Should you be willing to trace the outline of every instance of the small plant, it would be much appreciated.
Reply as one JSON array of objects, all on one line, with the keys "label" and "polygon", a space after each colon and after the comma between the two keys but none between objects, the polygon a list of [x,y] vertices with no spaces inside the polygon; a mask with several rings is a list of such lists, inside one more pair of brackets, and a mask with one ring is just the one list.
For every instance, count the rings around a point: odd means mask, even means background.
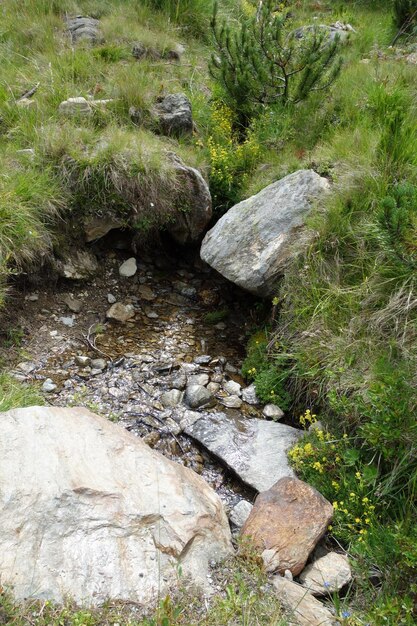
[{"label": "small plant", "polygon": [[236,113],[239,126],[244,131],[249,127],[251,119],[262,106],[280,102],[284,105],[303,101],[313,92],[328,89],[340,72],[341,62],[339,55],[339,39],[330,43],[327,32],[319,28],[306,29],[302,32],[289,29],[288,13],[276,9],[276,1],[266,0],[259,5],[256,15],[246,21],[235,31],[223,20],[218,19],[218,2],[215,3],[211,25],[217,51],[212,56],[210,67],[211,74],[221,85],[229,99],[230,105]]},{"label": "small plant", "polygon": [[225,320],[229,315],[229,311],[226,307],[217,311],[213,311],[209,312],[204,315],[203,320],[206,324],[213,325],[214,325]]}]

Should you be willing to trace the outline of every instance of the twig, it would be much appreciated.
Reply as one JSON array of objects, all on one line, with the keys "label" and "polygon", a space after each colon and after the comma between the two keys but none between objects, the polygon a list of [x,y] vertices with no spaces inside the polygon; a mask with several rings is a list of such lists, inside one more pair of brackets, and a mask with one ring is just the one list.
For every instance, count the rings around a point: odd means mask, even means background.
[{"label": "twig", "polygon": [[[95,341],[94,334],[92,331],[93,327],[97,324],[93,323],[89,328],[87,334],[87,335],[82,334],[82,336],[84,340],[90,348],[105,357],[111,361],[111,364],[113,364],[113,358],[109,355],[101,350],[95,345]],[[91,339],[91,336],[93,336],[93,339]]]},{"label": "twig", "polygon": [[40,85],[40,82],[38,82],[35,86],[28,90],[24,92],[21,96],[17,98],[17,102],[18,101],[32,97],[36,92],[38,89]]}]

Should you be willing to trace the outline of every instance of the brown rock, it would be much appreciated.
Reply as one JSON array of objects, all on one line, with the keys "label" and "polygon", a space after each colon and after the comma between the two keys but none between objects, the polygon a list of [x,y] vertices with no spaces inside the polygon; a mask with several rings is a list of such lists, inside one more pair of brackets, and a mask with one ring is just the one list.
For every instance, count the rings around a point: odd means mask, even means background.
[{"label": "brown rock", "polygon": [[337,623],[335,618],[326,607],[301,586],[294,582],[279,576],[273,578],[273,584],[276,590],[278,598],[283,606],[289,613],[287,624],[290,626],[332,626]]},{"label": "brown rock", "polygon": [[258,495],[253,509],[242,530],[242,536],[251,538],[255,548],[261,550],[267,572],[277,571],[283,573],[288,569],[293,575],[297,575],[303,570],[309,555],[323,535],[332,517],[333,509],[330,503],[314,488],[295,478],[284,477],[278,481],[268,490]]}]

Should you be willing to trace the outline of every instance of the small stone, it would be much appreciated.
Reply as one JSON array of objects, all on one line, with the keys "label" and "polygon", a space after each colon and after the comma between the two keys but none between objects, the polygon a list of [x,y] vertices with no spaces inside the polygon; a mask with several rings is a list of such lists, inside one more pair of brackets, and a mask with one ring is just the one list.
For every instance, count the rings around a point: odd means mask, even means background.
[{"label": "small stone", "polygon": [[241,399],[236,395],[232,395],[227,397],[221,398],[219,398],[220,403],[224,405],[225,407],[229,408],[233,408],[237,409],[241,408],[241,407],[243,403]]},{"label": "small stone", "polygon": [[70,317],[61,317],[60,316],[59,321],[66,326],[71,327],[75,326],[74,325],[74,317],[72,316]]},{"label": "small stone", "polygon": [[131,277],[135,275],[137,271],[137,263],[136,258],[132,257],[127,260],[120,266],[119,271],[120,276],[127,277]]},{"label": "small stone", "polygon": [[81,310],[83,305],[82,301],[75,298],[69,295],[64,298],[64,302],[71,311],[75,313],[79,313]]},{"label": "small stone", "polygon": [[219,322],[213,327],[219,330],[226,330],[227,326],[226,323],[222,322]]},{"label": "small stone", "polygon": [[107,365],[107,364],[106,360],[101,358],[96,358],[98,359],[94,359],[91,361],[91,365],[92,369],[100,370],[101,371],[105,369]]},{"label": "small stone", "polygon": [[251,385],[242,390],[242,398],[244,402],[251,405],[255,405],[260,403],[259,399],[256,394],[256,389],[254,384],[251,384]]},{"label": "small stone", "polygon": [[279,599],[283,606],[289,613],[289,617],[291,626],[335,626],[339,621],[335,619],[331,612],[303,587],[292,581],[280,576],[273,577],[273,584]]},{"label": "small stone", "polygon": [[143,284],[144,285],[140,285],[137,291],[140,298],[147,301],[153,301],[157,297],[153,290],[147,285]]},{"label": "small stone", "polygon": [[58,109],[60,114],[70,116],[87,116],[91,115],[93,111],[91,106],[89,102],[83,97],[73,97],[68,99],[65,101],[61,102]]},{"label": "small stone", "polygon": [[352,574],[348,559],[345,555],[334,552],[329,553],[310,564],[303,570],[299,577],[302,585],[311,593],[319,596],[331,594],[339,591],[352,580]]},{"label": "small stone", "polygon": [[273,419],[273,420],[277,421],[283,418],[284,416],[284,412],[276,405],[272,404],[268,404],[264,407],[263,411],[263,415],[267,418]]},{"label": "small stone", "polygon": [[160,400],[162,404],[165,408],[169,408],[174,407],[181,403],[183,396],[183,392],[177,389],[172,389],[172,390],[165,392],[161,395]]},{"label": "small stone", "polygon": [[241,389],[241,385],[233,380],[226,381],[223,385],[224,390],[231,395],[234,395],[241,396],[242,391]]},{"label": "small stone", "polygon": [[117,300],[117,299],[113,294],[109,293],[107,296],[107,300],[109,304],[115,304]]},{"label": "small stone", "polygon": [[32,362],[21,362],[15,367],[25,373],[26,375],[32,373],[36,368],[36,364]]},{"label": "small stone", "polygon": [[175,389],[183,391],[185,388],[187,383],[187,379],[185,375],[181,374],[179,374],[171,377],[169,383],[172,388]]},{"label": "small stone", "polygon": [[35,302],[39,300],[39,294],[35,293],[33,294],[28,295],[26,299],[31,302]]},{"label": "small stone", "polygon": [[200,374],[189,376],[188,379],[188,384],[191,385],[199,385],[204,386],[208,385],[209,381],[209,377],[208,375],[203,373],[204,374]]},{"label": "small stone", "polygon": [[238,373],[238,369],[234,366],[228,362],[227,362],[225,366],[225,371],[230,374],[234,374]]},{"label": "small stone", "polygon": [[207,365],[209,364],[211,360],[211,356],[207,355],[201,355],[194,358],[194,363],[200,365]]},{"label": "small stone", "polygon": [[125,305],[119,302],[112,305],[110,309],[107,311],[106,316],[109,319],[118,321],[123,323],[129,320],[134,317],[135,313],[133,305],[129,304]]},{"label": "small stone", "polygon": [[220,390],[220,384],[215,382],[211,382],[207,385],[207,389],[214,395]]},{"label": "small stone", "polygon": [[91,363],[91,358],[87,356],[83,355],[76,355],[75,358],[76,363],[81,366],[84,367],[86,367],[90,365]]},{"label": "small stone", "polygon": [[229,516],[230,520],[234,525],[239,530],[245,523],[253,507],[251,503],[245,500],[241,500],[238,504],[235,505],[231,511]]},{"label": "small stone", "polygon": [[159,316],[155,311],[151,310],[146,310],[146,316],[150,319],[158,319],[159,317]]},{"label": "small stone", "polygon": [[213,401],[213,397],[209,390],[205,387],[200,385],[190,385],[186,387],[185,396],[185,402],[189,407],[194,409],[211,404]]},{"label": "small stone", "polygon": [[45,392],[49,393],[54,391],[55,389],[56,391],[57,385],[49,378],[45,380],[42,386],[42,390]]}]

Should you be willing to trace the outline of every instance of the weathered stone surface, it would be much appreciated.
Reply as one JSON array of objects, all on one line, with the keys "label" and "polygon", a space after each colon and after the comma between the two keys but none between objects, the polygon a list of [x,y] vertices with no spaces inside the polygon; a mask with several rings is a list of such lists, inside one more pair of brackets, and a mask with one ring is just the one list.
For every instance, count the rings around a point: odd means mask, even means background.
[{"label": "weathered stone surface", "polygon": [[219,398],[219,402],[225,406],[227,408],[232,408],[237,409],[241,408],[241,407],[243,403],[242,399],[240,397],[236,395],[230,395],[228,396]]},{"label": "weathered stone surface", "polygon": [[79,115],[84,116],[88,116],[92,114],[92,109],[90,101],[83,97],[71,97],[65,101],[61,102],[58,109],[60,114],[70,116],[74,116]]},{"label": "weathered stone surface", "polygon": [[347,556],[334,552],[329,553],[310,564],[302,571],[299,578],[302,585],[306,588],[314,595],[327,595],[338,591],[351,581],[352,577],[352,573]]},{"label": "weathered stone surface", "polygon": [[172,389],[172,390],[165,392],[161,395],[160,400],[163,406],[167,408],[174,407],[181,403],[183,395],[183,392],[177,389]]},{"label": "weathered stone surface", "polygon": [[109,310],[106,312],[106,316],[108,319],[118,321],[123,323],[134,317],[135,313],[133,305],[129,304],[125,305],[119,302],[117,302],[111,306]]},{"label": "weathered stone surface", "polygon": [[137,271],[137,265],[136,258],[132,257],[128,259],[119,267],[119,272],[120,276],[125,277],[131,277],[135,275]]},{"label": "weathered stone surface", "polygon": [[256,394],[256,389],[254,384],[252,384],[247,387],[243,389],[242,390],[242,398],[246,403],[251,405],[255,405],[260,403],[260,401]]},{"label": "weathered stone surface", "polygon": [[246,521],[253,507],[251,503],[245,500],[242,500],[236,504],[231,511],[229,516],[230,520],[238,530],[242,527]]},{"label": "weathered stone surface", "polygon": [[79,603],[100,604],[109,598],[134,601],[143,604],[153,601],[176,583],[178,566],[198,584],[205,584],[209,562],[228,555],[231,551],[229,526],[220,500],[204,480],[192,471],[165,458],[129,432],[83,408],[30,407],[1,413],[0,464],[0,573],[2,586],[11,586],[17,599],[33,598],[50,599],[61,602],[67,595]]},{"label": "weathered stone surface", "polygon": [[186,404],[191,408],[195,409],[209,404],[213,402],[213,397],[210,391],[205,387],[201,385],[195,384],[187,386],[184,399]]},{"label": "weathered stone surface", "polygon": [[84,224],[84,230],[86,243],[97,240],[103,237],[114,229],[121,228],[124,224],[124,222],[111,216],[102,216],[104,217],[94,216],[87,219]]},{"label": "weathered stone surface", "polygon": [[302,433],[298,430],[289,426],[260,419],[251,419],[228,416],[220,412],[207,414],[186,429],[186,433],[198,441],[211,452],[218,457],[248,485],[259,491],[263,491],[270,488],[276,481],[285,476],[295,476],[288,463],[286,453],[289,448],[293,446]]},{"label": "weathered stone surface", "polygon": [[168,231],[178,244],[182,245],[199,241],[212,216],[212,203],[211,196],[208,185],[200,171],[184,164],[178,156],[170,152],[169,157],[177,173],[177,176],[183,188],[184,205],[181,211],[177,212],[176,218],[174,223],[168,225]]},{"label": "weathered stone surface", "polygon": [[193,129],[193,124],[191,104],[186,95],[180,93],[178,94],[170,94],[162,98],[152,109],[151,113],[161,133],[170,136],[178,136],[192,133]]},{"label": "weathered stone surface", "polygon": [[304,219],[311,209],[313,200],[322,196],[329,188],[328,181],[311,170],[300,170],[267,187],[257,194],[232,207],[205,236],[201,249],[201,258],[229,280],[252,293],[261,296],[270,296],[274,294],[278,277],[283,274],[288,264],[307,244],[311,239],[311,232],[304,227]]},{"label": "weathered stone surface", "polygon": [[280,576],[273,577],[273,583],[278,597],[283,606],[287,610],[288,615],[286,623],[290,626],[334,626],[338,623],[334,617],[328,609],[301,586],[292,581]]},{"label": "weathered stone surface", "polygon": [[284,412],[277,405],[271,404],[266,404],[263,410],[263,415],[268,418],[278,421],[284,417]]},{"label": "weathered stone surface", "polygon": [[92,43],[96,43],[100,40],[99,33],[99,20],[86,16],[75,16],[77,17],[66,19],[67,29],[70,34],[73,44],[82,40]]},{"label": "weathered stone surface", "polygon": [[234,395],[241,396],[242,391],[241,386],[240,384],[233,380],[228,380],[230,381],[226,381],[223,385],[224,390],[231,395]]},{"label": "weathered stone surface", "polygon": [[284,574],[287,569],[294,575],[298,575],[303,569],[311,552],[325,532],[331,520],[333,513],[333,509],[330,503],[314,488],[295,478],[282,478],[266,491],[258,495],[251,513],[242,530],[242,535],[250,538],[256,548],[262,551],[266,571],[275,571]]},{"label": "weathered stone surface", "polygon": [[79,313],[81,311],[82,307],[83,304],[81,300],[77,299],[70,295],[66,295],[63,299],[64,302],[71,311],[75,313]]},{"label": "weathered stone surface", "polygon": [[55,263],[56,270],[58,271],[59,275],[65,278],[73,280],[80,280],[88,278],[96,272],[98,268],[98,264],[95,256],[87,250],[79,250],[81,251],[70,252],[64,259],[56,260]]}]

